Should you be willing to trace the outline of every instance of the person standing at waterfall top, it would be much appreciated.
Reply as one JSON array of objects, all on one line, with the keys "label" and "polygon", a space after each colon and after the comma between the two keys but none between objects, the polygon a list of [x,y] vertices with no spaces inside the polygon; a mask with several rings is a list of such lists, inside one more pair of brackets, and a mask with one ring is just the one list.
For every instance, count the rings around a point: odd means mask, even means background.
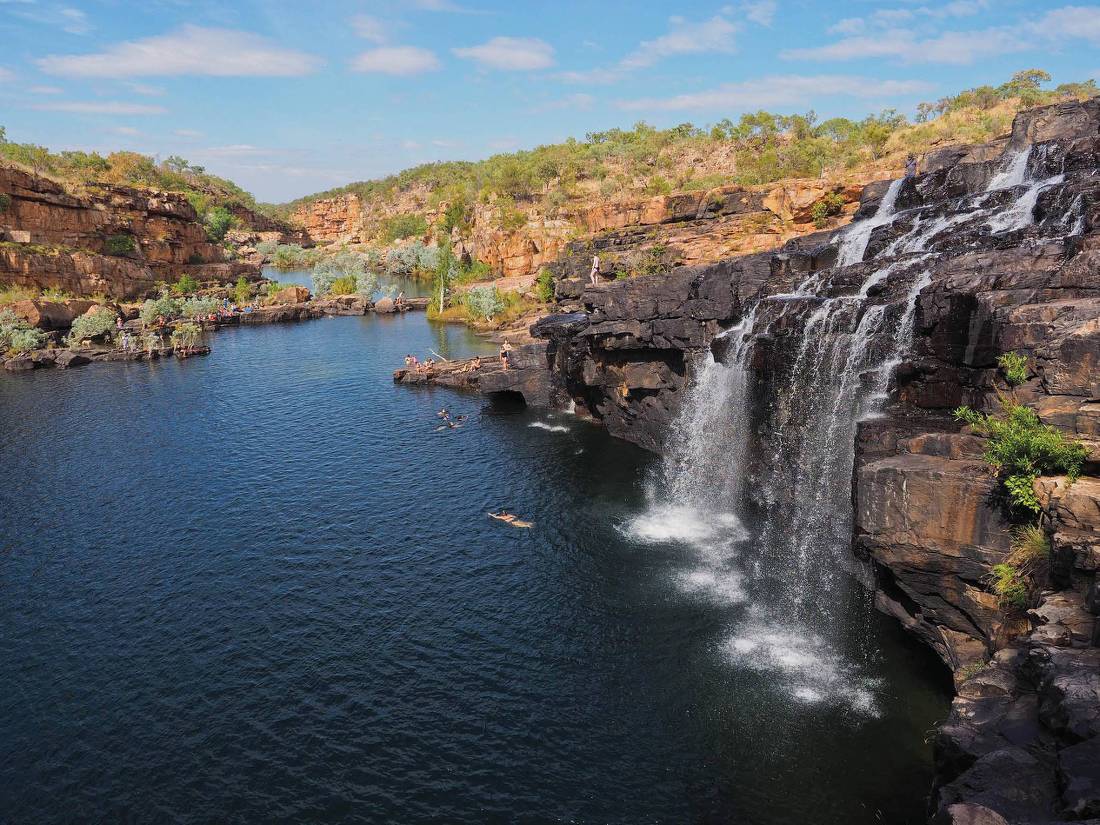
[{"label": "person standing at waterfall top", "polygon": [[907,179],[915,177],[917,172],[917,161],[914,155],[910,153],[907,157],[905,168],[905,178]]},{"label": "person standing at waterfall top", "polygon": [[600,272],[600,260],[598,255],[594,255],[592,261],[590,273],[590,282],[593,286],[598,285]]}]

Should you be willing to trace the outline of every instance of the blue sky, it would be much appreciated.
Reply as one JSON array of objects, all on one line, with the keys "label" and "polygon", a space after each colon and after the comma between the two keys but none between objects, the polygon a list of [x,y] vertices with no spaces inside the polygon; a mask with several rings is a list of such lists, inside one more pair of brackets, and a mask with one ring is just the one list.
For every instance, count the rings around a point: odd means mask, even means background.
[{"label": "blue sky", "polygon": [[745,0],[740,3],[546,0],[406,0],[402,2],[272,2],[0,0],[0,120],[11,140],[41,143],[54,149],[131,150],[157,155],[179,154],[241,184],[263,200],[282,200],[436,159],[475,159],[644,120],[656,125],[705,124],[760,108],[857,116],[889,106],[911,113],[917,103],[983,83],[1000,83],[1018,68],[1043,67],[1059,82],[1100,77],[1100,4],[979,0],[823,3],[804,0]]}]

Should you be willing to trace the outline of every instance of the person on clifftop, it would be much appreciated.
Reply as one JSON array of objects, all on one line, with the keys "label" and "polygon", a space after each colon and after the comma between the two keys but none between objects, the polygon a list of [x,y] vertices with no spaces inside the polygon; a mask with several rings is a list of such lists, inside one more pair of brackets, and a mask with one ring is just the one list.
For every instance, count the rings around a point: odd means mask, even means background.
[{"label": "person on clifftop", "polygon": [[905,178],[908,179],[915,177],[917,172],[917,161],[914,155],[911,153],[907,156],[905,168]]},{"label": "person on clifftop", "polygon": [[594,255],[592,261],[590,273],[590,283],[594,286],[599,284],[600,268],[600,260],[598,255]]}]

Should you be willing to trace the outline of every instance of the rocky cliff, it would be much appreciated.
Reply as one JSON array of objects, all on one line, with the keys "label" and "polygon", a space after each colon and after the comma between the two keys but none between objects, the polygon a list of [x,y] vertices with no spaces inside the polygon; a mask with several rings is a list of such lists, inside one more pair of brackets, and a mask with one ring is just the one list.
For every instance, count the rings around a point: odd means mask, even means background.
[{"label": "rocky cliff", "polygon": [[76,195],[49,179],[9,167],[0,167],[0,192],[7,206],[0,214],[0,283],[38,288],[54,288],[80,295],[103,294],[117,298],[135,298],[152,292],[157,282],[174,282],[186,273],[201,280],[231,281],[241,274],[259,274],[255,266],[227,260],[222,247],[210,241],[192,206],[183,195],[117,186],[98,185]]},{"label": "rocky cliff", "polygon": [[[588,287],[566,263],[557,268],[556,293],[564,311],[541,320],[532,330],[544,343],[552,399],[599,419],[613,434],[660,451],[708,354],[720,360],[734,347],[750,375],[755,444],[742,471],[769,497],[752,506],[794,509],[821,479],[800,479],[798,469],[768,464],[772,457],[789,456],[791,438],[827,452],[830,468],[850,466],[853,548],[872,576],[877,605],[935,650],[954,673],[959,694],[936,739],[937,782],[931,810],[939,823],[1063,822],[1100,816],[1100,659],[1095,616],[1100,610],[1095,577],[1100,561],[1100,237],[1100,100],[1034,109],[1019,115],[1008,138],[985,146],[948,148],[922,159],[922,173],[913,179],[869,184],[852,227],[796,238],[776,254],[761,253]],[[982,458],[985,440],[960,428],[949,413],[960,403],[992,411],[1008,388],[997,368],[997,356],[1010,351],[1027,357],[1031,376],[1014,397],[1090,448],[1084,477],[1070,485],[1064,477],[1038,480],[1043,528],[1052,545],[1049,588],[1029,612],[1006,612],[989,590],[989,572],[1009,552],[1011,525],[994,495],[996,484]],[[814,386],[834,382],[833,409],[821,408]],[[849,421],[838,421],[842,399],[858,413]]]}]

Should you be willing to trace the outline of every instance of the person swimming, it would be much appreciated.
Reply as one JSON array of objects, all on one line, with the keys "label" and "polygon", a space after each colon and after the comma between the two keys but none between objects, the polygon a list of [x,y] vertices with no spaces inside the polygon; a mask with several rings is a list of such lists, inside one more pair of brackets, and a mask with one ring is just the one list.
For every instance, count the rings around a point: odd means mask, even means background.
[{"label": "person swimming", "polygon": [[534,526],[532,522],[522,520],[517,516],[504,510],[499,513],[488,512],[487,515],[491,518],[504,522],[518,528],[530,528]]}]

